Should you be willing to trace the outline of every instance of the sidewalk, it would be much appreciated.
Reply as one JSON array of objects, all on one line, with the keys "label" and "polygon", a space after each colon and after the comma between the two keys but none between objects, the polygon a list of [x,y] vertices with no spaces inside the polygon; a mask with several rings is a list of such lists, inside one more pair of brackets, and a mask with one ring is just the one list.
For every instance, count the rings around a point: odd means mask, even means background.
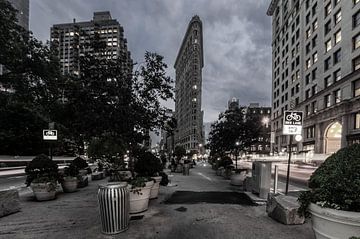
[{"label": "sidewalk", "polygon": [[[250,206],[227,204],[162,204],[164,200],[170,197],[174,191],[233,191],[234,187],[229,185],[229,181],[215,175],[214,171],[208,166],[198,165],[190,171],[190,176],[175,174],[171,183],[179,185],[175,187],[161,187],[159,198],[150,201],[149,210],[145,212],[143,219],[130,221],[129,229],[125,232],[114,236],[106,236],[100,233],[100,222],[96,194],[99,183],[106,183],[106,180],[90,182],[89,186],[81,189],[77,192],[68,194],[59,193],[56,200],[44,202],[30,201],[32,194],[30,189],[23,189],[21,192],[22,212],[0,218],[0,239],[15,238],[44,238],[48,239],[57,238],[147,238],[182,239],[195,238],[216,238],[223,239],[233,238],[290,239],[314,239],[310,223],[298,226],[286,226],[274,221],[265,214],[265,206]],[[186,211],[176,211],[180,207],[184,207]]]}]

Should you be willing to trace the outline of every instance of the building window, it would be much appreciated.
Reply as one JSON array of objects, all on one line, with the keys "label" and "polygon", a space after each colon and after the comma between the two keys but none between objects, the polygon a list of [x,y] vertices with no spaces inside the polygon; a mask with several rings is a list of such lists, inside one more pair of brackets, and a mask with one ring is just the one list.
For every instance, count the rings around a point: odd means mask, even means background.
[{"label": "building window", "polygon": [[331,95],[329,94],[325,96],[324,99],[324,107],[327,108],[331,106]]},{"label": "building window", "polygon": [[317,111],[317,106],[316,101],[312,102],[311,104],[312,108],[311,106],[312,113],[316,113]]},{"label": "building window", "polygon": [[353,70],[355,71],[359,69],[360,69],[360,56],[359,56],[353,60]]},{"label": "building window", "polygon": [[360,96],[360,79],[358,80],[357,80],[353,83],[354,89],[354,97]]},{"label": "building window", "polygon": [[342,17],[341,14],[341,10],[340,10],[334,15],[334,19],[335,25],[339,23],[340,22]]},{"label": "building window", "polygon": [[312,40],[312,47],[314,48],[317,44],[317,35],[315,35]]},{"label": "building window", "polygon": [[333,73],[334,77],[334,82],[341,80],[341,69],[338,70]]},{"label": "building window", "polygon": [[331,39],[329,39],[325,44],[326,53],[327,52],[330,50],[331,50],[332,46],[331,43]]},{"label": "building window", "polygon": [[307,86],[310,82],[310,74],[307,74],[305,77],[305,83]]},{"label": "building window", "polygon": [[313,31],[315,31],[318,27],[318,23],[317,19],[312,23]]},{"label": "building window", "polygon": [[325,77],[324,82],[324,86],[327,87],[331,85],[332,83],[330,74],[329,76]]},{"label": "building window", "polygon": [[359,11],[353,15],[353,28],[357,27],[360,23],[360,11]]},{"label": "building window", "polygon": [[313,59],[313,63],[316,63],[318,59],[318,55],[317,52],[315,52],[312,57]]},{"label": "building window", "polygon": [[311,19],[310,11],[306,16],[306,23],[307,25],[310,21],[310,17]]},{"label": "building window", "polygon": [[315,136],[315,126],[311,126],[311,127],[306,128],[306,138],[314,138]]},{"label": "building window", "polygon": [[306,30],[306,39],[309,39],[311,35],[311,33],[312,33],[310,28]]},{"label": "building window", "polygon": [[360,129],[360,113],[356,113],[355,116],[355,129]]},{"label": "building window", "polygon": [[325,35],[329,33],[331,30],[331,20],[329,20],[325,25]]},{"label": "building window", "polygon": [[341,89],[337,89],[339,90],[334,91],[335,103],[340,103],[341,99]]},{"label": "building window", "polygon": [[310,92],[311,92],[309,88],[308,90],[305,91],[305,98],[307,99],[311,97]]},{"label": "building window", "polygon": [[341,0],[334,0],[334,6],[338,5],[339,4]]},{"label": "building window", "polygon": [[[308,54],[310,52],[311,48],[311,46],[309,42],[306,46],[306,54]],[[360,34],[359,35],[360,37]]]},{"label": "building window", "polygon": [[331,14],[331,9],[332,11],[331,4],[330,2],[327,6],[326,4],[325,11],[325,18]]},{"label": "building window", "polygon": [[325,71],[329,69],[330,67],[331,57],[327,57],[329,58],[325,59],[324,64],[324,69]]},{"label": "building window", "polygon": [[359,48],[360,46],[360,34],[359,34],[354,37],[353,38],[353,49],[355,50]]},{"label": "building window", "polygon": [[312,72],[312,80],[316,80],[317,76],[317,68],[315,68]]},{"label": "building window", "polygon": [[335,45],[341,41],[341,30],[340,30],[334,34],[335,41]]},{"label": "building window", "polygon": [[312,8],[312,15],[315,16],[317,8],[317,4],[316,2]]},{"label": "building window", "polygon": [[310,58],[306,60],[306,69],[309,69],[311,66],[311,59]]},{"label": "building window", "polygon": [[333,56],[334,61],[334,65],[340,62],[341,60],[341,49],[337,50],[334,54],[334,58]]}]

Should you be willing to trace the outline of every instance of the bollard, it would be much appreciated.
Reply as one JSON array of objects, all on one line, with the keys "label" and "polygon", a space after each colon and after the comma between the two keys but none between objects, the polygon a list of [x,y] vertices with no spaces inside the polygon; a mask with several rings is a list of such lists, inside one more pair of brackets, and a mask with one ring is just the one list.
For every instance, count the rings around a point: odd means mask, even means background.
[{"label": "bollard", "polygon": [[101,220],[102,233],[110,235],[119,233],[124,231],[128,229],[129,221],[130,201],[129,197],[129,193],[126,182],[118,182],[116,183],[110,183],[103,185],[99,185],[98,194],[98,202],[100,209],[100,222]]},{"label": "bollard", "polygon": [[275,165],[274,180],[274,194],[278,193],[277,192],[278,182],[278,165]]}]

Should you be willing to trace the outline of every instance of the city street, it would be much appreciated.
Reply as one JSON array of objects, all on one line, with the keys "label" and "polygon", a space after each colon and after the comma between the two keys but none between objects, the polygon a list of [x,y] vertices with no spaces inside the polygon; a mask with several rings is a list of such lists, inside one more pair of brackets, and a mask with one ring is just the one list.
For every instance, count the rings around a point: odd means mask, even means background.
[{"label": "city street", "polygon": [[[310,222],[297,226],[285,226],[268,217],[265,211],[265,206],[252,206],[237,204],[211,204],[207,203],[193,204],[184,203],[176,204],[163,204],[175,191],[184,191],[197,192],[225,192],[240,191],[235,187],[230,185],[229,181],[215,175],[215,171],[211,169],[210,165],[203,163],[190,170],[190,176],[175,174],[172,178],[172,184],[178,185],[173,187],[161,187],[159,198],[150,201],[149,210],[144,213],[144,218],[137,220],[131,220],[129,229],[125,232],[112,237],[101,234],[96,195],[98,184],[107,182],[103,180],[90,182],[89,186],[74,193],[66,194],[59,192],[56,200],[44,202],[36,202],[31,200],[32,192],[25,188],[21,189],[21,195],[22,211],[5,217],[0,220],[0,238],[114,238],[216,238],[260,238],[309,239],[314,238]],[[299,190],[291,186],[289,190]]]}]

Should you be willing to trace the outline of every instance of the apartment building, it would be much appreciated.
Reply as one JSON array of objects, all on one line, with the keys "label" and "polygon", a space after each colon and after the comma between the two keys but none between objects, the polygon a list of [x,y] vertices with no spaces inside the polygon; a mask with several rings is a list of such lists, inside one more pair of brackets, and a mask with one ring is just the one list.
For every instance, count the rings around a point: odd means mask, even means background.
[{"label": "apartment building", "polygon": [[283,112],[287,110],[300,110],[304,112],[303,141],[293,146],[294,149],[310,151],[321,154],[330,154],[347,145],[360,142],[360,21],[360,0],[272,0],[269,7],[267,14],[272,17],[272,30],[273,34],[272,47],[272,106],[271,127],[275,135],[274,151],[284,150],[289,142],[289,136],[282,135]]},{"label": "apartment building", "polygon": [[100,40],[106,42],[106,48],[102,51],[102,56],[111,59],[115,59],[119,57],[123,57],[129,70],[132,70],[132,62],[130,53],[127,49],[127,41],[124,37],[124,30],[117,20],[112,19],[110,12],[107,11],[103,12],[95,12],[93,16],[93,20],[85,22],[78,22],[74,19],[73,23],[56,24],[51,27],[51,46],[57,51],[60,60],[61,68],[63,74],[79,74],[79,57],[86,52],[92,53],[94,50],[90,43],[95,36],[96,33]]},{"label": "apartment building", "polygon": [[268,9],[267,14],[272,17],[272,105],[271,128],[275,135],[274,152],[284,150],[289,143],[289,136],[282,135],[283,113],[287,110],[302,110],[305,116],[302,142],[293,145],[294,150],[305,150],[320,154],[330,154],[345,146],[360,142],[360,6],[360,0],[272,0]]}]

